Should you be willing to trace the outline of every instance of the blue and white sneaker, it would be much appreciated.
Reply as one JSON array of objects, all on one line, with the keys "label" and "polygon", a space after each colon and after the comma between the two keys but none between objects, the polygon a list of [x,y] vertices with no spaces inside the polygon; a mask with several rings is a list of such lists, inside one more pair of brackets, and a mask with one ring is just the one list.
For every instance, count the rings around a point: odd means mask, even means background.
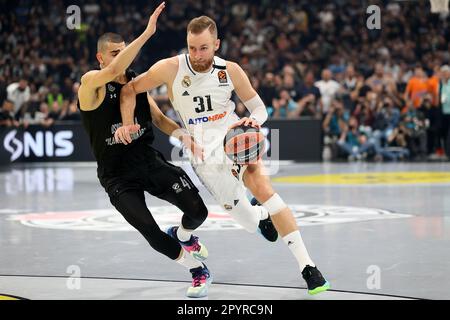
[{"label": "blue and white sneaker", "polygon": [[169,228],[166,232],[167,234],[173,238],[178,241],[183,248],[185,250],[193,256],[196,260],[200,261],[204,261],[207,259],[208,255],[208,251],[205,245],[204,245],[200,242],[198,237],[191,235],[191,239],[188,241],[184,242],[179,240],[176,234],[178,227],[174,226]]},{"label": "blue and white sneaker", "polygon": [[192,283],[191,287],[189,287],[187,291],[186,296],[192,298],[200,298],[204,297],[208,295],[208,289],[212,282],[212,277],[208,269],[204,263],[202,267],[197,267],[199,268],[189,269],[192,274]]}]

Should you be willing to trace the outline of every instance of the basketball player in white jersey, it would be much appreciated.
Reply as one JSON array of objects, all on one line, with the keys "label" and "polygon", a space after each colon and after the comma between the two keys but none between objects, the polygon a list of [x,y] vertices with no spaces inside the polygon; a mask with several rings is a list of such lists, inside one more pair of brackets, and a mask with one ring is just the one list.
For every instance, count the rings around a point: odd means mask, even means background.
[{"label": "basketball player in white jersey", "polygon": [[[256,232],[259,226],[266,239],[275,241],[279,233],[298,262],[301,273],[307,284],[309,294],[315,294],[329,289],[329,284],[323,277],[310,257],[305,246],[291,211],[282,199],[274,190],[261,162],[244,166],[235,165],[225,155],[223,149],[223,140],[228,130],[242,124],[260,128],[268,117],[264,103],[253,88],[246,74],[238,64],[214,56],[220,45],[215,22],[210,17],[202,16],[192,20],[187,27],[187,41],[189,53],[161,60],[156,63],[145,73],[137,77],[122,88],[121,95],[121,110],[124,126],[117,130],[115,138],[126,144],[132,141],[130,133],[137,129],[133,122],[133,117],[136,101],[136,94],[150,90],[164,84],[168,87],[168,94],[174,108],[178,113],[185,129],[191,134],[195,141],[203,147],[203,162],[198,162],[191,157],[194,170],[207,189],[232,217],[249,232]],[[239,119],[234,112],[235,106],[230,99],[233,90],[251,113],[248,118]],[[252,206],[246,195],[246,186],[262,206]],[[190,230],[182,230],[182,226],[170,229],[170,235],[176,238],[178,233],[185,234]],[[272,222],[276,229],[275,237],[270,237]]]}]

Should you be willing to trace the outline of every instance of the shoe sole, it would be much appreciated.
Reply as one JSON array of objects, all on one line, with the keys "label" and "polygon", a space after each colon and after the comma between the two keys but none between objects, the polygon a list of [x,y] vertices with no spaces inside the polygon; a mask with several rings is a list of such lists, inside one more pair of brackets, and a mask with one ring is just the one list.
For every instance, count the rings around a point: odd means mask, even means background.
[{"label": "shoe sole", "polygon": [[191,253],[192,256],[197,260],[201,262],[205,261],[207,259],[208,255],[207,253],[205,256],[198,253]]},{"label": "shoe sole", "polygon": [[308,290],[308,293],[311,295],[315,295],[322,292],[326,291],[330,289],[330,285],[328,281],[324,284],[325,285],[316,288],[312,290]]},{"label": "shoe sole", "polygon": [[198,293],[194,293],[190,295],[188,294],[190,293],[186,293],[186,296],[189,298],[202,298],[207,296],[208,295],[209,287],[212,283],[213,281],[213,277],[210,275],[209,279],[208,279],[204,288],[205,289]]}]

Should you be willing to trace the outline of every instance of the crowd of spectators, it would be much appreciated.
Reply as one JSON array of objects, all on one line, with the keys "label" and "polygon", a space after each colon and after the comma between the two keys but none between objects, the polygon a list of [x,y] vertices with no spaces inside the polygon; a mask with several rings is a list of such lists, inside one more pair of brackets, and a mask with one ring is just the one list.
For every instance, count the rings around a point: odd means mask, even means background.
[{"label": "crowd of spectators", "polygon": [[[428,1],[370,1],[381,8],[381,29],[370,30],[366,24],[368,2],[357,0],[336,0],[332,2],[289,1],[206,1],[189,0],[169,2],[158,22],[158,31],[141,52],[132,68],[141,73],[159,59],[178,54],[185,48],[185,27],[191,18],[204,14],[213,17],[218,25],[221,44],[218,55],[239,63],[247,73],[266,105],[270,117],[274,119],[316,119],[322,122],[325,159],[373,159],[378,161],[405,159],[444,159],[450,155],[449,139],[450,107],[450,31],[448,14],[431,14]],[[3,9],[0,17],[0,125],[23,126],[37,123],[48,127],[56,121],[79,121],[80,117],[76,104],[79,81],[83,73],[98,66],[95,56],[97,37],[106,32],[118,32],[129,42],[143,30],[156,3],[145,1],[62,1],[0,0]],[[81,8],[80,28],[73,30],[67,27],[67,7],[74,4]],[[163,87],[152,92],[165,113],[176,119]],[[243,117],[247,112],[243,104],[236,100],[238,114]]]}]

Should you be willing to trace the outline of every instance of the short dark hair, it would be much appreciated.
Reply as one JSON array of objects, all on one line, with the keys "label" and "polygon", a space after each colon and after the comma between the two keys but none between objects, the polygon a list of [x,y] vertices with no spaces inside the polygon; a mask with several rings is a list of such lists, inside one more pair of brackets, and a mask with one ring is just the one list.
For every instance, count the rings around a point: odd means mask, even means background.
[{"label": "short dark hair", "polygon": [[99,38],[97,42],[97,51],[100,52],[104,50],[106,43],[110,42],[115,43],[119,43],[124,42],[124,41],[121,35],[114,33],[106,33],[99,37]]}]

